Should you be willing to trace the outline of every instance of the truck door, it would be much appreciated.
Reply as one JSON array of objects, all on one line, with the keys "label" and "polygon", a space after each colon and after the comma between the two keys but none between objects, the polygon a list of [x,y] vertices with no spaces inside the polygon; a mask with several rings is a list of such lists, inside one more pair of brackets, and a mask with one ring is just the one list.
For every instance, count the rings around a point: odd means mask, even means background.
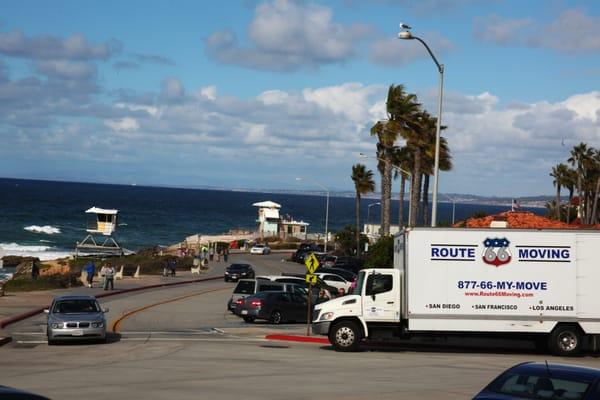
[{"label": "truck door", "polygon": [[394,270],[389,273],[384,272],[372,273],[367,276],[367,281],[365,287],[365,294],[363,298],[363,317],[369,322],[396,322],[400,320],[400,305],[399,280],[394,279]]}]

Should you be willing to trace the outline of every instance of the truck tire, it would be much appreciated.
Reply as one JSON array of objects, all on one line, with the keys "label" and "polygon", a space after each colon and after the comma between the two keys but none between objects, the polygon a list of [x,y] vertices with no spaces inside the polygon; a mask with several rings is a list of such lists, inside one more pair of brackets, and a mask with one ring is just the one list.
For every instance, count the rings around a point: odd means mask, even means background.
[{"label": "truck tire", "polygon": [[329,333],[329,339],[336,351],[345,352],[350,352],[357,351],[360,345],[362,338],[362,331],[356,323],[352,321],[341,321],[332,327]]},{"label": "truck tire", "polygon": [[582,334],[578,326],[574,325],[559,325],[551,332],[549,339],[548,346],[552,353],[559,356],[575,356],[580,353],[582,345]]}]

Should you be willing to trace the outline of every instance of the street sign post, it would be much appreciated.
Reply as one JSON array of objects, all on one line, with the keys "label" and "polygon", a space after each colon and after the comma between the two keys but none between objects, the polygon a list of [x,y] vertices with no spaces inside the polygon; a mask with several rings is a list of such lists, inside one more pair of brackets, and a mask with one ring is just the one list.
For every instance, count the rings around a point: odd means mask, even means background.
[{"label": "street sign post", "polygon": [[313,274],[319,266],[319,262],[317,258],[314,253],[310,253],[305,260],[305,264],[307,269],[306,282],[309,283],[308,289],[307,310],[307,336],[310,336],[311,316],[312,316],[311,307],[312,289],[313,285],[317,283],[317,276]]}]

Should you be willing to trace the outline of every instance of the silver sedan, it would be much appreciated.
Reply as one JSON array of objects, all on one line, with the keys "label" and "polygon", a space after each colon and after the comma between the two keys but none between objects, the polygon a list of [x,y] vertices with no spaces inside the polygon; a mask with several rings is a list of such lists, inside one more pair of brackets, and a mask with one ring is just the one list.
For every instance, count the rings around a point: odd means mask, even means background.
[{"label": "silver sedan", "polygon": [[59,341],[68,340],[96,340],[102,342],[106,342],[106,321],[104,314],[109,309],[102,309],[94,296],[80,295],[78,296],[61,296],[54,299],[50,308],[44,311],[48,314],[47,323],[47,329],[48,345],[54,344]]}]

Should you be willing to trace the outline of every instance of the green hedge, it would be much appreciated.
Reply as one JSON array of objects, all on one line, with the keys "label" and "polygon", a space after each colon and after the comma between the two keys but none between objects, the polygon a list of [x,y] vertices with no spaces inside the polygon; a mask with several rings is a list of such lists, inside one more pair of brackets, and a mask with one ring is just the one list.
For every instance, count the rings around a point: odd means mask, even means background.
[{"label": "green hedge", "polygon": [[59,274],[44,276],[40,276],[34,280],[29,277],[16,277],[6,282],[4,286],[4,291],[9,292],[34,291],[56,289],[81,286],[82,284],[78,278],[78,274],[71,273],[69,274]]}]

